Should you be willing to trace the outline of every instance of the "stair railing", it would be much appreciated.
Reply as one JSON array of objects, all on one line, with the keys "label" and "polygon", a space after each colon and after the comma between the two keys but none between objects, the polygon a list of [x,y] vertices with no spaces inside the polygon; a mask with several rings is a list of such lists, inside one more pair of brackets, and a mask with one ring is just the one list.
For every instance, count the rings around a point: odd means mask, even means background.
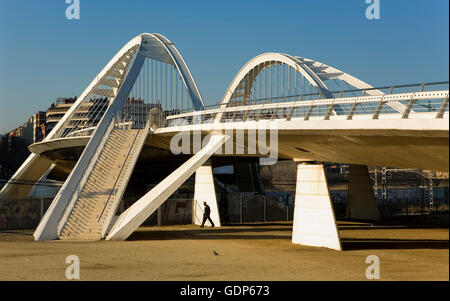
[{"label": "stair railing", "polygon": [[[137,132],[133,140],[126,156],[125,159],[122,164],[119,172],[114,183],[113,187],[110,192],[108,196],[108,198],[103,207],[101,212],[98,217],[97,222],[99,223],[103,216],[107,207],[111,200],[112,199],[114,203],[117,199],[117,197],[121,197],[122,193],[117,194],[117,192],[121,190],[123,187],[124,183],[118,181],[121,177],[124,170],[124,168],[127,163],[130,156],[132,150],[133,150],[140,133],[144,130],[144,132],[149,129],[150,125],[150,120],[148,117],[144,128],[142,129],[139,127]],[[106,229],[103,229],[109,225],[102,225],[102,233],[104,233]],[[120,186],[116,188],[117,184]]]},{"label": "stair railing", "polygon": [[[97,159],[100,155],[104,148],[105,147],[99,147],[92,157],[91,161],[94,164],[89,164],[87,168],[84,173],[84,175],[78,182],[76,186],[77,187],[74,194],[70,200],[66,205],[62,213],[59,217],[58,230],[59,235],[64,228],[68,220],[68,219],[72,212],[76,201],[81,195],[85,185],[89,177],[98,161]],[[106,131],[107,135],[102,138],[100,145],[104,146],[109,137],[110,134],[116,120],[113,120],[108,127]],[[60,194],[64,191],[60,191],[62,192],[57,194]]]}]

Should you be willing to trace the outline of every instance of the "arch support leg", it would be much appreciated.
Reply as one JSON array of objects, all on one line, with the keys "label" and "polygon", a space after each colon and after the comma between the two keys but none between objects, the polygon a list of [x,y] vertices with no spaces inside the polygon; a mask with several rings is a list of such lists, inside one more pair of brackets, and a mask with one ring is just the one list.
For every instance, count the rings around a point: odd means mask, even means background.
[{"label": "arch support leg", "polygon": [[106,239],[109,240],[125,240],[155,211],[171,196],[174,192],[226,142],[231,137],[226,135],[213,135],[205,146],[162,181],[137,201],[120,215],[111,230]]},{"label": "arch support leg", "polygon": [[359,220],[379,220],[380,218],[379,212],[373,190],[372,185],[367,166],[363,165],[350,165],[349,177],[348,192],[347,214],[347,218]]},{"label": "arch support leg", "polygon": [[[205,201],[211,210],[210,216],[213,222],[216,227],[221,227],[219,212],[218,211],[218,204],[215,189],[214,182],[212,165],[211,164],[211,160],[208,160],[204,165],[199,167],[196,172],[195,179],[194,197],[192,213],[192,220],[193,224],[197,225],[201,225],[203,218],[204,207],[203,204]],[[205,222],[205,226],[211,226],[209,222]]]},{"label": "arch support leg", "polygon": [[323,164],[301,163],[297,165],[297,177],[295,201],[293,224],[292,243],[309,246],[322,247],[338,250],[342,250],[341,243],[327,181]]}]

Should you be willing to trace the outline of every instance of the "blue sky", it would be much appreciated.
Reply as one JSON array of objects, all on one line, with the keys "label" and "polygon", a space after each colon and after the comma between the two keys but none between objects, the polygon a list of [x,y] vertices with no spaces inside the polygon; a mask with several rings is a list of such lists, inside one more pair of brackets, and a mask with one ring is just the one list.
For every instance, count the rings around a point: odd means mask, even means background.
[{"label": "blue sky", "polygon": [[21,125],[33,112],[46,109],[57,97],[79,95],[94,77],[117,51],[131,38],[142,32],[157,32],[163,34],[175,44],[189,66],[203,97],[209,105],[221,99],[228,84],[239,70],[249,59],[263,52],[282,52],[319,60],[353,75],[375,86],[448,80],[449,66],[449,0],[381,0],[381,20],[369,20],[365,18],[366,0],[337,0],[217,1],[161,1],[135,0],[131,1],[81,0],[81,20],[67,20],[65,16],[66,0],[0,0],[0,134]]}]

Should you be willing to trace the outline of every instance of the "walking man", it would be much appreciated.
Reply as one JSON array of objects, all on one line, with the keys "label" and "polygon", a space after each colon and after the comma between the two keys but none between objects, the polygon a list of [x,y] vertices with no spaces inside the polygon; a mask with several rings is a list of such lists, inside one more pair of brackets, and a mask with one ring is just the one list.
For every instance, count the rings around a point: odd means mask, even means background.
[{"label": "walking man", "polygon": [[214,224],[210,217],[210,214],[211,210],[209,206],[208,206],[206,202],[203,203],[204,207],[204,210],[203,219],[202,223],[200,227],[204,227],[204,225],[207,219],[211,223],[211,227],[214,227]]}]

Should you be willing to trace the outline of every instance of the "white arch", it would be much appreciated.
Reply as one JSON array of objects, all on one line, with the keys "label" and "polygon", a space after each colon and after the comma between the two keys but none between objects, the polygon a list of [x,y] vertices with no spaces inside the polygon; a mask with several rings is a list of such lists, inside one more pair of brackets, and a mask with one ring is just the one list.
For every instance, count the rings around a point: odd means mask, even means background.
[{"label": "white arch", "polygon": [[[110,99],[109,106],[113,103],[121,87],[128,66],[133,63],[133,59],[140,55],[174,65],[177,69],[183,82],[188,91],[195,109],[200,109],[205,106],[196,84],[186,64],[176,48],[169,40],[162,35],[158,34],[142,33],[132,39],[122,47],[95,77],[80,95],[77,100],[65,114],[43,141],[43,142],[55,139],[60,138],[66,126],[75,113],[91,94],[106,96]],[[28,178],[30,174],[38,174],[37,179],[44,173],[43,163],[44,159],[32,153],[11,178],[12,181]],[[0,198],[5,198],[12,193],[13,184],[6,183],[0,191]],[[105,86],[109,88],[101,89],[100,86]]]},{"label": "white arch", "polygon": [[[131,40],[117,53],[87,87],[75,103],[55,127],[44,142],[53,138],[56,133],[62,130],[64,124],[71,118],[78,108],[86,99],[91,93],[96,92],[96,94],[104,93],[113,100],[117,94],[127,67],[131,62],[133,57],[139,54],[145,57],[157,60],[166,63],[174,65],[178,71],[182,80],[190,95],[194,108],[198,110],[204,107],[204,103],[196,84],[186,64],[176,48],[169,40],[162,35],[158,34],[142,33]],[[96,88],[101,85],[111,87],[112,93],[108,91],[104,92]],[[106,77],[113,76],[116,80],[112,81]]]},{"label": "white arch", "polygon": [[[256,76],[265,68],[272,65],[282,63],[288,65],[304,76],[308,80],[311,85],[316,87],[325,94],[330,91],[324,82],[324,80],[336,78],[346,82],[351,85],[359,89],[370,89],[374,87],[352,76],[337,69],[316,61],[304,58],[281,53],[264,53],[253,58],[246,63],[237,74],[226,91],[222,103],[222,107],[226,107],[232,98],[233,95],[243,80],[248,78],[250,84],[245,90],[249,90]],[[396,102],[387,103],[398,111],[403,112],[405,105]],[[381,90],[373,89],[366,92],[370,95],[380,95],[384,94]]]},{"label": "white arch", "polygon": [[152,34],[152,36],[159,40],[173,60],[175,65],[177,68],[185,85],[188,89],[192,101],[195,109],[198,110],[204,107],[204,103],[197,86],[193,77],[191,73],[184,60],[176,48],[173,43],[172,43],[166,38],[160,34]]},{"label": "white arch", "polygon": [[[328,92],[328,89],[321,79],[316,76],[308,67],[304,65],[297,59],[291,56],[279,53],[264,53],[253,58],[244,65],[235,77],[227,89],[222,102],[223,105],[228,104],[231,99],[233,94],[242,80],[249,76],[253,76],[249,81],[251,86],[259,71],[260,73],[265,68],[276,64],[283,63],[290,66],[300,73],[314,86],[324,92]],[[256,69],[256,72],[252,71]]]}]

